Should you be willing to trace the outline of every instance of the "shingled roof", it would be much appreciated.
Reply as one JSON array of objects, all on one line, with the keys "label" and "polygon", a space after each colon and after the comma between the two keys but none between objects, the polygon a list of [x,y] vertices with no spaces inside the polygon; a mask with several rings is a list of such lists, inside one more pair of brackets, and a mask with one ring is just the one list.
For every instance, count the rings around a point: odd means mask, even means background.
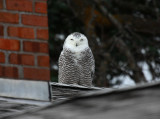
[{"label": "shingled roof", "polygon": [[51,118],[58,119],[110,119],[159,119],[160,117],[160,92],[159,94],[160,88],[160,82],[155,82],[157,83],[145,84],[134,87],[119,89],[114,89],[110,90],[106,89],[98,91],[89,92],[88,94],[81,95],[68,100],[58,102],[42,108],[37,110],[26,112],[22,114],[17,115],[7,118],[12,119],[53,119]]}]

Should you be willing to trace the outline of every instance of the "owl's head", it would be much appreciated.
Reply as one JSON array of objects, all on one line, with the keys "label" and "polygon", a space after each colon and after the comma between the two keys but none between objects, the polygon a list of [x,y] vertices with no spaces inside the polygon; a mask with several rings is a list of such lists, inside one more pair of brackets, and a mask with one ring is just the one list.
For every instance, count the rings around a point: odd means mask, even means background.
[{"label": "owl's head", "polygon": [[70,34],[65,40],[63,47],[63,48],[67,48],[72,51],[74,52],[78,52],[82,51],[90,46],[88,46],[88,41],[85,35],[82,34],[78,32],[73,32],[75,33]]}]

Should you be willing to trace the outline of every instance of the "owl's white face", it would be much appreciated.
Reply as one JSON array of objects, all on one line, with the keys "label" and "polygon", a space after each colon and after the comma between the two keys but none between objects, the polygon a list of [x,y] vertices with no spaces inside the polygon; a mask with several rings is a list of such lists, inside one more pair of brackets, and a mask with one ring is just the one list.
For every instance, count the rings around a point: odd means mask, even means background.
[{"label": "owl's white face", "polygon": [[67,48],[71,50],[73,52],[80,52],[89,47],[88,45],[88,41],[86,37],[82,34],[77,32],[73,32],[75,33],[70,34],[66,39],[64,43],[63,48]]}]

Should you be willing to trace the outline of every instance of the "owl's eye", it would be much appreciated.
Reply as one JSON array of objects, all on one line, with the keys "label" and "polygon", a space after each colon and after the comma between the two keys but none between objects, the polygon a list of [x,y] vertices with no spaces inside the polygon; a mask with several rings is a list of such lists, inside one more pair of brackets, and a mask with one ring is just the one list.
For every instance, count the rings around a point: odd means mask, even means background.
[{"label": "owl's eye", "polygon": [[83,41],[83,39],[80,39],[80,41]]},{"label": "owl's eye", "polygon": [[73,42],[73,39],[69,39],[72,40]]}]

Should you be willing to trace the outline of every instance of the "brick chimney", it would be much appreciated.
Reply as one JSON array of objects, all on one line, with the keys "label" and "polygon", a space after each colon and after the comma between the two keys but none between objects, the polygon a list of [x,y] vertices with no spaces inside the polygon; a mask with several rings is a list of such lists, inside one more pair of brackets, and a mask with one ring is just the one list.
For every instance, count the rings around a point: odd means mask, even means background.
[{"label": "brick chimney", "polygon": [[19,79],[44,80],[50,80],[50,66],[49,62],[48,43],[48,28],[47,5],[47,0],[0,0],[0,77],[12,78]]}]

